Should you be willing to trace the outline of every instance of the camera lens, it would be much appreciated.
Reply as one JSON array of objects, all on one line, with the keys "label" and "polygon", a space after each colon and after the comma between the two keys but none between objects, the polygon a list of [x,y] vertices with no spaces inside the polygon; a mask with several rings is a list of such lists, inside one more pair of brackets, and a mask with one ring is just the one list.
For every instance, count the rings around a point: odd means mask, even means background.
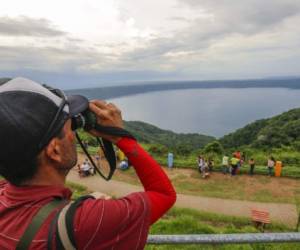
[{"label": "camera lens", "polygon": [[80,112],[79,114],[73,117],[72,116],[71,125],[71,129],[74,131],[80,128],[84,128],[85,124],[85,118]]}]

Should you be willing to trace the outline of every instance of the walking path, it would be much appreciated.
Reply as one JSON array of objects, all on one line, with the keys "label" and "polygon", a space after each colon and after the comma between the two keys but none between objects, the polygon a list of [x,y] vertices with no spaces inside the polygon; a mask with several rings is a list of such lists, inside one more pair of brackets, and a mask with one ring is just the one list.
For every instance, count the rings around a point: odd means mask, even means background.
[{"label": "walking path", "polygon": [[[250,210],[253,208],[266,210],[270,212],[271,221],[282,223],[290,227],[295,228],[297,223],[298,218],[296,205],[292,204],[274,203],[265,203],[248,201],[224,199],[178,194],[175,206],[184,208],[188,208],[215,213],[227,215],[247,217],[251,217]],[[120,197],[128,194],[132,192],[143,191],[142,187],[117,181],[111,180],[108,182],[98,176],[93,176],[86,178],[79,178],[77,171],[71,170],[66,180],[78,183],[85,186],[92,191],[97,191],[115,197]]]}]

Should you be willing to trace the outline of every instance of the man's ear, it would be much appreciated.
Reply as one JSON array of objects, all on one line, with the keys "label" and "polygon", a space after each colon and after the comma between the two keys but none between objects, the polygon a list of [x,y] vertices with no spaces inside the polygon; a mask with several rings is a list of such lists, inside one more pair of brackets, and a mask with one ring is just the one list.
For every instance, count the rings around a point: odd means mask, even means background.
[{"label": "man's ear", "polygon": [[62,160],[62,154],[61,149],[62,151],[62,146],[60,141],[59,138],[53,138],[46,147],[45,149],[45,153],[48,158],[49,159],[56,162],[61,162]]}]

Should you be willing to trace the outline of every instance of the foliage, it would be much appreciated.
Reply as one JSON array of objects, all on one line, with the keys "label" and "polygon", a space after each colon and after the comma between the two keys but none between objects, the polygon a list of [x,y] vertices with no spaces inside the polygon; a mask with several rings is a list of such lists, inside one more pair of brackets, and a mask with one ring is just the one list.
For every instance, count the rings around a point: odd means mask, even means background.
[{"label": "foliage", "polygon": [[165,146],[173,150],[177,150],[175,149],[179,147],[179,151],[183,153],[194,149],[202,148],[208,143],[214,140],[214,137],[194,133],[186,134],[182,133],[178,134],[168,130],[164,130],[150,124],[138,121],[124,121],[125,128],[135,136],[139,141],[143,143],[154,144],[160,144]]},{"label": "foliage", "polygon": [[90,146],[94,146],[94,147],[98,146],[98,143],[96,137],[95,137],[91,135],[85,131],[81,129],[77,131],[82,142],[88,142],[89,147]]},{"label": "foliage", "polygon": [[163,155],[167,154],[168,150],[168,148],[166,146],[158,144],[150,144],[148,148],[149,153],[150,153],[154,155]]},{"label": "foliage", "polygon": [[225,136],[220,139],[220,141],[224,147],[229,148],[238,148],[246,145],[254,148],[258,148],[267,150],[273,148],[279,148],[285,146],[292,146],[295,148],[299,149],[300,139],[300,108],[296,109],[293,109],[289,111],[268,119],[259,120],[248,125],[243,128],[239,129],[235,132]]},{"label": "foliage", "polygon": [[224,150],[223,147],[219,141],[214,141],[212,142],[207,144],[204,149],[204,153],[209,154],[209,153],[214,154],[222,154]]}]

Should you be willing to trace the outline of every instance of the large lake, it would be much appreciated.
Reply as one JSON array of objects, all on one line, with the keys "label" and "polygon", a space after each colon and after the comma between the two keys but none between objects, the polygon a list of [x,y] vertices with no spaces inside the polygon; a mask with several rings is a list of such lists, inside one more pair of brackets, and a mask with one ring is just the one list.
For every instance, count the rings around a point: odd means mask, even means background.
[{"label": "large lake", "polygon": [[110,101],[116,103],[122,111],[125,120],[135,120],[148,122],[161,128],[184,133],[190,133],[194,132],[219,137],[234,131],[244,126],[249,123],[259,119],[266,118],[279,114],[290,109],[300,107],[300,90],[281,88],[218,88],[214,89],[200,89],[174,90],[148,93],[112,99]]}]

